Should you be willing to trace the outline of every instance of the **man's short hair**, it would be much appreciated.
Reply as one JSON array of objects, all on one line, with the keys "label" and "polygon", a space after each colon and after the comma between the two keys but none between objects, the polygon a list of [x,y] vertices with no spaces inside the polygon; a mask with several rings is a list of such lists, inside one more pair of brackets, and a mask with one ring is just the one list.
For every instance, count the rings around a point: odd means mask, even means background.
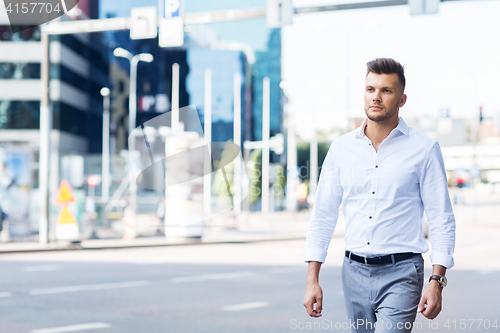
[{"label": "man's short hair", "polygon": [[399,81],[402,86],[404,92],[405,86],[405,82],[406,84],[404,73],[404,67],[398,62],[391,58],[377,58],[367,63],[367,76],[371,72],[378,74],[397,74]]}]

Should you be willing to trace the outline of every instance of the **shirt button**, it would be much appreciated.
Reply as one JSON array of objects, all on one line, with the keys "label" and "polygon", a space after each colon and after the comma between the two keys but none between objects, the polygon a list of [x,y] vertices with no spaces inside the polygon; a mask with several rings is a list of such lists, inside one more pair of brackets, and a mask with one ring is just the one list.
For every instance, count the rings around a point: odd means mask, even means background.
[{"label": "shirt button", "polygon": [[378,165],[376,165],[375,168],[378,168]]},{"label": "shirt button", "polygon": [[372,192],[372,194],[375,194],[375,192]]},{"label": "shirt button", "polygon": [[370,245],[370,242],[367,242],[367,245]]},{"label": "shirt button", "polygon": [[369,219],[372,219],[372,216],[369,216]]}]

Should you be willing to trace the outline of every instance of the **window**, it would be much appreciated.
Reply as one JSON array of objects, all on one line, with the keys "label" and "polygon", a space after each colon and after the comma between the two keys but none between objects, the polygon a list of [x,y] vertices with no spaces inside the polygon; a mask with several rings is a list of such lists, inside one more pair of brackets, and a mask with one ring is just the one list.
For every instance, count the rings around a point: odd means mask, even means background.
[{"label": "window", "polygon": [[41,37],[40,26],[33,27],[33,28],[21,31],[17,33],[12,33],[10,26],[0,26],[0,41],[13,41],[18,42],[25,41],[40,41]]},{"label": "window", "polygon": [[40,71],[40,63],[0,63],[0,79],[40,79],[41,76]]},{"label": "window", "polygon": [[40,109],[40,102],[36,101],[14,101],[2,100],[0,103],[0,129],[39,129]]}]

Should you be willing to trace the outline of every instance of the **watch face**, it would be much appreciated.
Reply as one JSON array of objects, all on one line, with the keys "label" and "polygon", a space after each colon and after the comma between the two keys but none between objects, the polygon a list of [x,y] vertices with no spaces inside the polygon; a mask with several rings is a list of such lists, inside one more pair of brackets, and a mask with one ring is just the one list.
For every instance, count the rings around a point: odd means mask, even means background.
[{"label": "watch face", "polygon": [[443,287],[445,287],[447,284],[447,278],[444,276],[442,276],[440,282]]}]

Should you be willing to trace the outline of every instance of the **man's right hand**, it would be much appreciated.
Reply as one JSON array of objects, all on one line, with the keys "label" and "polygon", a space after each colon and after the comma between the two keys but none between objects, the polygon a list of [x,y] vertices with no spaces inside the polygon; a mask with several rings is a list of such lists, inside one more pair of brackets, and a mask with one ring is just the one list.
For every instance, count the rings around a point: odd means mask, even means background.
[{"label": "man's right hand", "polygon": [[[312,317],[321,317],[323,293],[321,288],[318,283],[308,283],[306,289],[305,296],[303,304],[305,307],[308,314]],[[316,309],[314,309],[314,304],[316,304]]]}]

